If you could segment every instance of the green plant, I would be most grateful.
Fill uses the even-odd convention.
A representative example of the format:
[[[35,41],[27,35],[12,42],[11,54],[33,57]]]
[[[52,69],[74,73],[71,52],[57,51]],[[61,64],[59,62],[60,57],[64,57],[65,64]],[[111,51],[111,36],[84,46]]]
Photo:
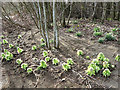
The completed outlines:
[[[46,62],[50,61],[50,57],[46,57],[45,60]]]
[[[108,33],[105,35],[105,39],[108,41],[114,41],[115,39],[115,37],[110,33]]]
[[[103,61],[105,57],[103,53],[101,52],[100,52],[97,57],[97,59]]]
[[[104,43],[105,38],[104,40],[104,38],[99,38],[98,41],[100,43]]]
[[[96,27],[92,30],[94,30],[94,32],[99,32],[100,30],[100,28]]]
[[[18,39],[19,39],[23,36],[20,35],[18,35]]]
[[[116,61],[120,61],[120,55],[118,54],[115,58]]]
[[[95,71],[93,67],[89,67],[86,71],[87,74],[90,75],[90,76],[95,75]]]
[[[74,64],[73,60],[71,59],[73,58],[68,58],[67,60],[67,64],[70,65]]]
[[[2,34],[0,37],[1,38],[3,38],[1,39],[5,38]]]
[[[42,37],[40,40],[43,44],[45,41]]]
[[[3,52],[1,55],[2,59],[5,59],[5,54]]]
[[[57,65],[59,62],[60,61],[56,58],[53,58],[52,63],[55,65]]]
[[[28,66],[28,64],[26,63],[22,63],[21,66],[22,69],[26,70]]]
[[[15,46],[13,44],[9,44],[9,48],[13,48]]]
[[[4,39],[3,42],[3,44],[7,44],[8,42],[8,41]]]
[[[20,65],[23,61],[24,60],[18,59],[17,58],[16,63]]]
[[[82,50],[78,50],[77,53],[78,56],[83,55],[83,51]]]
[[[106,61],[103,62],[103,67],[105,68],[109,68],[109,63]]]
[[[73,32],[73,28],[69,28],[66,32],[68,32],[72,33]]]
[[[5,56],[5,58],[7,61],[11,61],[9,60],[13,59],[13,54],[9,52],[7,52]]]
[[[44,57],[48,56],[48,52],[47,51],[43,51],[43,55]]]
[[[67,63],[63,63],[62,66],[64,70],[65,71],[69,71],[67,70],[71,69],[70,65]]]
[[[34,52],[37,48],[36,44],[35,46],[34,44],[32,47],[32,50],[34,50]]]
[[[93,63],[97,64],[97,65],[101,62],[97,59],[93,59],[92,62]]]
[[[46,68],[47,66],[46,62],[43,60],[41,60],[40,63],[40,68]]]
[[[0,42],[0,46],[2,43],[3,42]]]
[[[17,46],[17,50],[18,54],[19,54],[23,52],[23,49],[22,49],[18,47]]]
[[[108,58],[104,58],[103,61],[105,61],[109,62],[109,59]]]
[[[9,51],[6,49],[4,49],[4,53],[7,53]]]
[[[28,74],[32,73],[33,69],[32,71],[32,68],[27,68],[27,72]]]
[[[41,43],[40,46],[41,47],[45,47],[47,45],[45,43]]]
[[[93,35],[96,36],[101,36],[102,34],[102,32],[94,32]]]
[[[88,56],[86,56],[86,59],[90,59],[90,57]]]
[[[79,37],[83,36],[82,35],[82,33],[81,32],[77,32],[75,35]]]
[[[105,76],[110,76],[111,73],[109,69],[105,69],[103,72],[103,76],[104,76],[107,77]]]

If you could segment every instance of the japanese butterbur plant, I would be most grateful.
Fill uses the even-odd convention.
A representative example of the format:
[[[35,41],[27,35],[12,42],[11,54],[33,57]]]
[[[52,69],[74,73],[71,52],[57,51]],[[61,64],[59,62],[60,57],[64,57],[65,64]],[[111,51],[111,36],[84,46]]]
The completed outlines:
[[[8,44],[8,41],[4,39],[3,42],[3,44]]]
[[[18,59],[17,58],[16,63],[20,65],[23,61],[24,60]]]
[[[51,61],[50,60],[50,57],[46,57],[45,60],[47,62]]]
[[[32,71],[32,68],[27,68],[27,72],[28,74],[32,73],[33,69]]]
[[[116,61],[120,61],[120,54],[118,54],[115,58]]]
[[[101,52],[100,52],[97,57],[97,59],[103,61],[105,57],[103,53]]]
[[[48,56],[48,52],[47,51],[43,51],[43,55],[44,57]]]
[[[100,28],[96,27],[92,30],[94,30],[94,32],[99,32],[100,30]]]
[[[23,49],[22,49],[18,47],[17,46],[17,50],[18,54],[19,54],[23,52]]]
[[[67,71],[72,68],[70,66],[68,63],[64,63],[63,62],[62,67],[64,70],[65,71]]]
[[[110,76],[111,73],[109,69],[108,68],[104,70],[102,74],[104,75],[102,76],[108,77],[106,76]]]
[[[105,35],[105,39],[108,41],[114,41],[115,39],[115,37],[110,33],[108,33]]]
[[[77,53],[78,56],[83,55],[83,51],[82,50],[78,50]]]
[[[98,41],[100,43],[104,43],[105,38],[104,40],[104,38],[99,38]]]
[[[55,65],[57,65],[59,62],[60,61],[56,58],[53,58],[52,63]]]
[[[75,35],[79,37],[83,36],[82,35],[82,33],[81,32],[77,32]]]
[[[35,50],[33,51],[37,50],[37,46],[35,45],[33,45],[32,48],[32,50]]]
[[[71,65],[75,63],[73,61],[72,58],[68,58],[67,60],[67,64]]]
[[[5,59],[5,54],[3,52],[1,55],[2,59]]]
[[[92,63],[94,63],[98,65],[100,63],[98,59],[94,59],[93,58]]]
[[[40,68],[46,68],[47,66],[46,62],[43,60],[41,60],[40,63]]]
[[[13,48],[15,46],[13,44],[9,44],[9,48]]]
[[[40,46],[41,47],[45,47],[47,45],[45,43],[41,43]]]
[[[94,32],[93,35],[96,36],[101,36],[102,34],[102,32]]]
[[[86,71],[87,74],[90,75],[90,76],[95,75],[95,71],[93,67],[89,67]]]
[[[28,64],[26,63],[22,63],[21,66],[22,69],[26,70],[28,66]]]
[[[103,67],[105,68],[109,68],[109,63],[106,61],[103,62]]]
[[[108,58],[104,58],[103,61],[105,61],[109,62],[109,59]]]

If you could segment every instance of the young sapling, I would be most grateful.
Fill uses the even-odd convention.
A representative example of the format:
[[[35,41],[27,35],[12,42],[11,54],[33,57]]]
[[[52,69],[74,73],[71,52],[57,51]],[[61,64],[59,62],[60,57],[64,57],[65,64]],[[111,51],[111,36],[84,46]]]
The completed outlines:
[[[21,66],[22,69],[26,70],[28,66],[28,64],[26,63],[22,63]]]
[[[32,50],[35,50],[33,51],[37,50],[37,46],[35,45],[33,45],[32,48]]]
[[[33,69],[32,71],[32,68],[27,68],[27,72],[28,74],[32,73]]]
[[[109,69],[105,69],[102,74],[104,75],[102,76],[106,76],[104,77],[109,76],[110,76],[111,73]]]
[[[62,67],[64,70],[65,71],[67,71],[72,68],[70,66],[68,63],[64,63],[63,62]]]
[[[60,61],[56,58],[53,58],[52,63],[55,65],[57,65],[59,62]]]
[[[43,55],[44,57],[48,56],[48,52],[47,51],[43,51]]]
[[[22,49],[18,47],[17,46],[17,50],[18,54],[19,54],[23,52],[23,49]]]
[[[67,60],[67,64],[70,65],[74,64],[73,60],[71,59],[73,58],[68,58]]]
[[[50,57],[46,57],[45,60],[47,62],[51,61],[50,60]]]
[[[120,54],[117,54],[117,56],[115,58],[116,61],[120,61]]]
[[[24,60],[18,59],[17,58],[16,63],[20,65],[23,61]]]

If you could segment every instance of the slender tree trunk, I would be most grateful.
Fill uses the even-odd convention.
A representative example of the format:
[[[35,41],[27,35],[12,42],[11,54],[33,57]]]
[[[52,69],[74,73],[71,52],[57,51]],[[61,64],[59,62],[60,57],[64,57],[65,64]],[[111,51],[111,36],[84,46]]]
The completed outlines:
[[[63,10],[62,19],[62,26],[65,27],[66,26],[65,17],[65,9],[64,11],[65,7],[65,3],[63,2],[62,4],[63,8],[64,12]]]
[[[103,2],[103,8],[102,19],[102,23],[103,23],[106,17],[105,18],[106,14],[106,2]]]
[[[91,17],[93,21],[95,16],[96,10],[97,2],[94,2],[94,8],[92,16]]]

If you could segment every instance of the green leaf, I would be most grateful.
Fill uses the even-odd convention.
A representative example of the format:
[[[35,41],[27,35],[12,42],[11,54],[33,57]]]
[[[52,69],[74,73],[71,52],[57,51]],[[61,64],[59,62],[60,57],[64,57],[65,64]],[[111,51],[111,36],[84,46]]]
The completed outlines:
[[[21,66],[22,69],[26,70],[28,66],[28,64],[26,63],[22,63]]]
[[[70,65],[74,64],[73,60],[71,59],[73,58],[68,58],[67,60],[67,64]]]
[[[71,69],[70,65],[67,63],[63,63],[62,66],[64,70],[65,71],[69,71],[67,70]]]
[[[57,65],[59,62],[60,61],[56,58],[53,58],[52,63],[55,65]]]
[[[23,61],[24,60],[18,59],[17,58],[16,63],[20,65]]]

